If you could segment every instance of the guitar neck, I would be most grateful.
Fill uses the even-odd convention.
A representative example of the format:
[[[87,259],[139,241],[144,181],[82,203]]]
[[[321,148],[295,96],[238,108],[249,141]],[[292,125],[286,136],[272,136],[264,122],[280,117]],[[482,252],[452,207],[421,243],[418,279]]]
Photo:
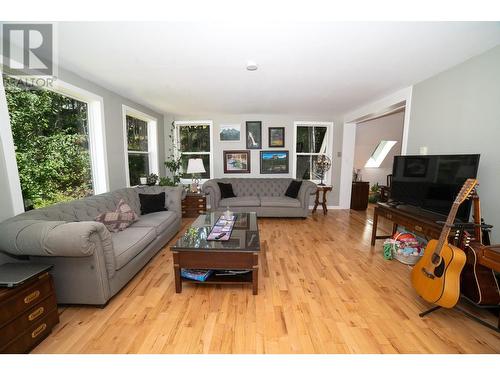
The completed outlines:
[[[481,243],[483,242],[481,225],[482,223],[481,216],[480,201],[479,197],[476,192],[473,197],[473,203],[474,211],[473,215],[475,227],[474,228],[474,232],[475,240]]]
[[[450,234],[451,229],[454,223],[455,218],[458,211],[459,205],[454,203],[447,218],[446,222],[440,235],[437,246],[436,247],[435,254],[439,256],[442,249],[445,244],[448,243],[448,238]]]
[[[434,252],[434,256],[440,257],[439,256],[443,247],[448,241],[449,234],[452,227],[454,223],[455,218],[461,203],[469,196],[477,184],[477,180],[473,179],[467,179],[461,189],[452,205],[451,209],[448,216],[444,227],[440,235],[439,240]]]

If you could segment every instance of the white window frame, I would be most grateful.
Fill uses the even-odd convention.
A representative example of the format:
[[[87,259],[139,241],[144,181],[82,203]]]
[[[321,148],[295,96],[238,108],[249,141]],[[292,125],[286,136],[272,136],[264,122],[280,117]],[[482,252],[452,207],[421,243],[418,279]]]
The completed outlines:
[[[174,151],[176,159],[183,154],[190,155],[209,155],[210,167],[209,178],[214,178],[213,147],[213,120],[202,120],[198,121],[190,120],[186,121],[174,121],[175,130],[174,133]],[[179,129],[183,126],[195,126],[193,125],[209,126],[210,142],[210,152],[180,152],[180,142]],[[190,184],[192,180],[191,179],[181,178],[181,184]],[[209,179],[200,179],[200,182],[203,183]]]
[[[122,104],[123,131],[125,166],[126,186],[130,187],[129,162],[128,154],[148,154],[148,164],[149,174],[154,174],[159,175],[158,148],[158,125],[157,127],[158,120],[154,117],[128,106]],[[148,144],[148,151],[128,151],[128,137],[126,117],[128,116],[147,122]]]
[[[104,115],[104,106],[102,97],[93,93],[58,79],[52,81],[52,86],[47,86],[43,88],[73,99],[83,102],[87,104],[88,118],[89,144],[89,150],[91,162],[92,184],[94,194],[100,194],[109,191],[109,175],[108,171]],[[3,145],[7,170],[9,175],[10,192],[13,208],[13,213],[18,214],[24,212],[24,204],[20,182],[10,121],[8,121],[8,127],[1,127]],[[13,76],[14,79],[20,79],[20,77]],[[1,89],[5,90],[2,82]],[[47,77],[39,76],[42,79]],[[3,95],[7,95],[4,91]]]
[[[104,193],[109,191],[109,175],[107,161],[106,138],[105,132],[104,109],[103,98],[93,93],[57,79],[53,83],[52,91],[71,98],[87,103],[88,116],[89,148],[91,159],[91,166],[93,189],[95,195]]]
[[[325,154],[332,160],[332,166],[333,164],[333,159],[332,155],[333,147],[333,128],[334,122],[304,121],[295,121],[294,124],[293,147],[293,155],[292,162],[293,178],[297,178],[297,156],[312,156],[316,155]],[[316,153],[298,153],[296,144],[297,140],[297,128],[300,127],[326,127],[326,132],[325,136],[326,146],[324,152]],[[323,180],[325,184],[330,185],[331,181],[332,168],[326,173],[326,174]],[[319,184],[320,180],[311,179],[311,181]]]

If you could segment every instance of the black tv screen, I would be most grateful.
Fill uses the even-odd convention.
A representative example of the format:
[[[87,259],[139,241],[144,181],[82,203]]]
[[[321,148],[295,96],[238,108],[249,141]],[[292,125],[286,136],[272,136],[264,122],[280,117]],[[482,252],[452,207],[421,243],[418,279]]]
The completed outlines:
[[[429,155],[407,156],[394,156],[393,177],[391,189],[391,200],[401,203],[416,206],[422,209],[444,215],[448,215],[454,200],[467,178],[476,178],[480,154],[464,154],[462,155]],[[464,222],[469,221],[471,201],[467,200],[461,205],[456,218]]]

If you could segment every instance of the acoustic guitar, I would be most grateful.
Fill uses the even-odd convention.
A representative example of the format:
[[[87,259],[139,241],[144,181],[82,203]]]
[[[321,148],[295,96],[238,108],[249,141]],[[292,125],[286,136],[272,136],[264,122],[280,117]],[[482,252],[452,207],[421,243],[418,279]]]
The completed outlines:
[[[477,180],[473,179],[467,179],[454,201],[448,217],[438,240],[432,239],[427,245],[425,249],[424,254],[414,267],[411,274],[411,278],[413,286],[419,295],[426,301],[442,307],[449,308],[455,306],[460,295],[460,274],[466,262],[466,257],[464,252],[459,248],[448,243],[448,238],[460,205],[467,199],[477,184]]]
[[[500,304],[500,289],[493,270],[480,264],[479,261],[483,245],[490,245],[487,231],[483,232],[481,226],[484,223],[481,217],[480,200],[476,190],[472,196],[474,209],[473,214],[475,228],[473,237],[465,230],[462,236],[462,247],[465,251],[466,255],[466,263],[461,275],[461,291],[464,296],[476,304],[481,305],[491,306]]]

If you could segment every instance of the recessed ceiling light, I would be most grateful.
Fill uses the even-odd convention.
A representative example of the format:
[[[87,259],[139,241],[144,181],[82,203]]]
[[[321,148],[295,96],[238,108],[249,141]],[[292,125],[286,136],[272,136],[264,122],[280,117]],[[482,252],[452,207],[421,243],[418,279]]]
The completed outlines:
[[[253,61],[248,61],[247,64],[247,70],[252,71],[254,71],[258,69],[258,68],[257,64]]]

